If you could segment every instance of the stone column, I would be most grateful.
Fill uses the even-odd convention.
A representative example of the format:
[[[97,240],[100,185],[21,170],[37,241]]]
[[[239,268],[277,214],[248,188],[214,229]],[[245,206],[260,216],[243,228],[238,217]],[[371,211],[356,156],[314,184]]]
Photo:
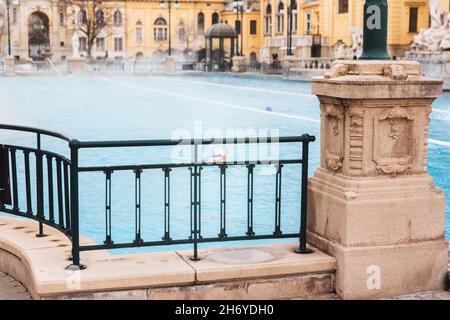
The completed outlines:
[[[233,56],[232,61],[233,66],[231,71],[235,73],[240,73],[245,71],[244,68],[244,66],[246,58],[243,56]]]
[[[4,71],[6,75],[13,75],[16,73],[15,64],[15,57],[11,55],[7,55],[4,59]]]
[[[175,65],[176,57],[174,56],[166,56],[165,59],[165,64],[164,69],[165,73],[175,73],[176,70]]]
[[[442,81],[428,79],[420,75],[420,64],[412,61],[342,61],[334,63],[332,69],[322,77],[313,78],[312,91],[320,99],[321,121],[321,163],[314,176],[310,179],[308,205],[308,240],[314,246],[337,258],[336,291],[341,298],[348,299],[383,297],[444,288],[447,275],[448,244],[444,239],[445,217],[445,199],[442,191],[436,187],[427,171],[427,151],[429,123],[433,100],[442,93]]]

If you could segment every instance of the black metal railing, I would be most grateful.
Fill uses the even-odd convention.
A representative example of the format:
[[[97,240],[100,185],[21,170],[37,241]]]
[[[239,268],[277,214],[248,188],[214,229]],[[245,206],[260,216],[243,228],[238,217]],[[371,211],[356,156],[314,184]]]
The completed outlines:
[[[306,246],[307,185],[308,169],[309,143],[315,141],[315,137],[305,134],[301,136],[256,138],[155,140],[111,141],[79,141],[58,133],[33,128],[0,124],[0,129],[35,133],[37,138],[35,148],[4,144],[0,144],[0,173],[3,177],[0,181],[0,211],[37,220],[39,224],[39,236],[44,236],[43,225],[47,225],[63,232],[72,241],[72,264],[68,267],[76,269],[84,268],[80,262],[80,251],[185,244],[192,244],[194,251],[192,259],[198,260],[198,244],[211,242],[270,239],[299,238],[298,254],[311,252]],[[186,163],[174,163],[102,166],[79,166],[79,150],[88,149],[146,147],[166,147],[183,145],[193,149],[194,157]],[[104,174],[105,188],[105,237],[102,244],[79,245],[79,175],[93,172]],[[294,159],[281,159],[240,161],[236,160],[204,161],[199,159],[199,147],[207,145],[274,144],[301,143],[301,157]],[[161,239],[157,241],[146,241],[142,236],[142,172],[150,170],[160,170],[163,176],[164,200],[164,228]],[[134,219],[134,240],[127,242],[115,242],[112,233],[112,186],[115,172],[129,172],[134,178],[134,211],[131,215]],[[257,165],[275,165],[275,206],[273,232],[262,234],[254,233],[254,170]],[[227,232],[227,169],[233,166],[245,166],[247,178],[247,201],[243,206],[247,209],[247,224],[244,235],[229,236]],[[281,226],[282,178],[283,166],[300,163],[301,167],[300,221],[299,232],[283,233]],[[190,199],[190,234],[185,238],[173,239],[171,232],[171,170],[186,168],[186,173],[190,181],[189,193]],[[216,237],[205,237],[202,232],[202,170],[208,167],[217,168],[218,180],[220,191],[220,227]],[[41,138],[44,134],[68,142],[70,150],[70,159],[59,154],[41,149]],[[23,157],[24,186],[19,189],[17,161],[19,151]],[[19,192],[22,188],[25,195],[26,209],[19,208]],[[35,201],[38,205],[35,209],[31,206]],[[36,191],[34,198],[31,191],[34,187]],[[33,167],[29,164],[32,160],[36,163]],[[48,174],[44,180],[44,170]],[[33,174],[36,179],[30,179]]]

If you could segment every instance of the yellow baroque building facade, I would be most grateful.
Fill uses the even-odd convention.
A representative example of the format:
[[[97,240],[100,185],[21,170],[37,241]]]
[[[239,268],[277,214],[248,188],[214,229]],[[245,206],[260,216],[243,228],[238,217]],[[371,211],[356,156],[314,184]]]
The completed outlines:
[[[241,33],[237,44],[237,50],[249,58],[258,60],[271,59],[275,53],[282,58],[287,50],[290,10],[292,14],[292,45],[294,54],[299,57],[333,57],[335,44],[342,43],[352,46],[352,32],[362,29],[363,0],[244,0],[242,13],[233,10],[233,0],[194,0],[164,1],[163,7],[160,0],[104,0],[98,5],[106,22],[104,27],[94,41],[80,30],[84,20],[80,7],[76,3],[94,3],[99,1],[75,0],[10,0],[11,54],[22,60],[39,60],[44,48],[49,48],[55,61],[66,59],[72,55],[72,35],[78,33],[81,54],[97,58],[104,57],[113,58],[160,57],[167,54],[170,42],[173,54],[179,56],[193,54],[193,58],[200,60],[204,56],[205,44],[204,34],[213,23],[225,22]],[[429,27],[429,0],[389,0],[389,19],[388,42],[391,55],[402,56],[420,29]],[[8,54],[7,9],[6,0],[0,0],[0,52],[2,56]],[[441,12],[450,11],[450,0],[441,0]],[[169,5],[171,13],[169,21]]]

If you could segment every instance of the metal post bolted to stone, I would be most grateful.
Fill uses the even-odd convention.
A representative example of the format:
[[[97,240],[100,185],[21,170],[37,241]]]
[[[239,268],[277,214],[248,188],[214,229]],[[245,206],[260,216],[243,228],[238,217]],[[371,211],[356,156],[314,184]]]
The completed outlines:
[[[363,48],[362,54],[358,59],[371,60],[385,60],[390,58],[387,52],[387,43],[388,21],[388,5],[387,0],[366,0],[364,5]]]
[[[442,81],[429,79],[421,75],[420,64],[413,61],[399,61],[379,60],[386,55],[383,40],[376,45],[367,47],[364,55],[377,60],[336,61],[327,73],[312,80],[312,91],[320,100],[321,122],[321,164],[309,182],[308,201],[308,241],[314,246],[335,257],[337,261],[336,292],[341,298],[350,299],[384,297],[444,288],[447,276],[448,244],[444,237],[445,223],[445,199],[442,190],[436,187],[427,170],[427,154],[429,126],[432,101],[442,94]],[[369,3],[385,3],[386,1],[368,1],[364,10],[370,9]],[[375,43],[372,38],[366,35],[364,44]]]

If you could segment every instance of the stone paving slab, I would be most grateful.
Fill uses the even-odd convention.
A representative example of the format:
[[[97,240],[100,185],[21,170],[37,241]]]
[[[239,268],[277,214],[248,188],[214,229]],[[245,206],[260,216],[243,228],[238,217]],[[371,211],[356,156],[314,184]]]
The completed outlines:
[[[389,298],[386,300],[450,300],[450,291],[430,291],[428,292],[423,292],[409,295],[405,295],[396,297]]]
[[[24,286],[19,282],[4,273],[0,272],[0,300],[32,300],[28,292]]]

